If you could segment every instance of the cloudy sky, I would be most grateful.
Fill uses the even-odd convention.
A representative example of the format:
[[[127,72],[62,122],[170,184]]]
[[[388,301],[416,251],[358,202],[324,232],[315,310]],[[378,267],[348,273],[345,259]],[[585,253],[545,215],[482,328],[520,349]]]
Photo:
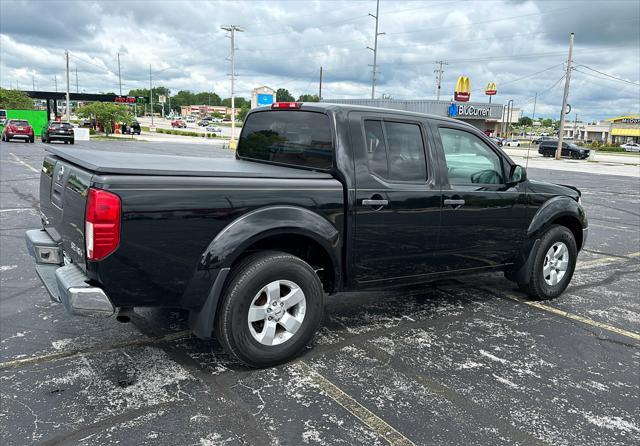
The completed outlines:
[[[373,45],[375,0],[191,1],[84,1],[74,2],[0,0],[0,84],[6,88],[33,89],[54,91],[56,76],[59,90],[64,89],[65,49],[70,50],[71,88],[74,92],[76,67],[80,92],[118,92],[117,56],[120,52],[123,92],[149,86],[149,64],[153,70],[154,85],[165,85],[172,90],[213,91],[224,97],[230,96],[229,65],[230,42],[219,26],[231,24],[243,27],[244,32],[237,34],[237,94],[248,97],[253,87],[264,85],[287,88],[292,94],[317,93],[319,68],[324,67],[323,98],[365,98],[370,97],[372,52],[365,47]],[[492,80],[499,88],[493,102],[504,103],[511,99],[531,117],[534,94],[538,93],[536,116],[558,117],[562,96],[564,64],[567,58],[569,32],[575,32],[574,70],[571,77],[570,103],[581,120],[596,120],[640,111],[640,3],[636,0],[560,1],[527,0],[467,1],[381,0],[378,49],[379,77],[376,93],[399,99],[431,99],[435,97],[435,61],[446,60],[441,97],[451,98],[457,76],[464,74],[471,79],[472,101],[486,101],[482,88]]]

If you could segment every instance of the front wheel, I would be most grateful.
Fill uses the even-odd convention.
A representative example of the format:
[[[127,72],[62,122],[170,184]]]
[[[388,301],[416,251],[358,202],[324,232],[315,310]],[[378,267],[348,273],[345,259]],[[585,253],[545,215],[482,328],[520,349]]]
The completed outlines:
[[[324,305],[324,294],[322,285],[317,275],[311,266],[300,258],[282,252],[268,251],[249,256],[233,269],[217,316],[216,336],[227,352],[251,367],[267,367],[279,364],[289,360],[299,354],[312,339],[323,317]]]
[[[551,299],[560,295],[567,287],[573,275],[577,259],[577,247],[573,233],[566,227],[553,224],[541,238],[539,248],[536,254],[528,284],[519,284],[520,288],[536,299]]]

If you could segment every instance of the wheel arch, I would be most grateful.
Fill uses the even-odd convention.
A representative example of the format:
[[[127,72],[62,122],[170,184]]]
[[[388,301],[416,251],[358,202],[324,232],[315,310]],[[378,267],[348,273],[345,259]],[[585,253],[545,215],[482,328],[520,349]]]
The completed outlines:
[[[544,203],[538,210],[532,219],[527,231],[527,239],[532,240],[538,239],[551,225],[561,225],[566,227],[571,230],[575,238],[578,251],[582,248],[584,243],[583,236],[583,229],[587,228],[588,224],[584,209],[573,198],[566,196],[557,196]]]
[[[334,225],[322,216],[308,209],[295,206],[270,206],[252,211],[238,218],[222,229],[210,243],[202,254],[199,263],[199,269],[209,270],[214,269],[231,268],[247,255],[262,249],[278,250],[299,256],[314,266],[320,266],[326,270],[324,286],[330,292],[342,283],[340,247],[341,234]]]

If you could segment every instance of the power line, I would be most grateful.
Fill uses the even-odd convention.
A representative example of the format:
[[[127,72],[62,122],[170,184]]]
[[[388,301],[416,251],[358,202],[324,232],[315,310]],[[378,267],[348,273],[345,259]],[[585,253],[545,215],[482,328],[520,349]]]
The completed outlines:
[[[557,64],[552,66],[536,72],[520,77],[519,78],[510,80],[511,81],[500,82],[500,86],[507,85],[527,78],[532,77],[563,65],[563,63],[559,63]],[[484,89],[484,87],[480,88],[479,88],[472,90],[470,91],[472,92],[479,91]]]
[[[492,23],[500,21],[511,20],[520,20],[525,17],[544,15],[561,11],[569,9],[575,9],[573,5],[568,7],[558,8],[556,9],[539,12],[506,17],[482,21],[459,25],[448,26],[444,26],[433,28],[423,28],[418,30],[414,30],[397,32],[390,32],[389,35],[407,34],[428,31],[457,28],[475,26],[481,24]]]
[[[640,84],[636,82],[630,81],[611,75],[584,65],[580,64],[575,67],[583,67],[591,71],[598,73],[614,80],[622,82],[636,86],[640,86]],[[576,71],[580,72],[582,71],[577,70]],[[582,72],[583,74],[588,74],[583,72]]]

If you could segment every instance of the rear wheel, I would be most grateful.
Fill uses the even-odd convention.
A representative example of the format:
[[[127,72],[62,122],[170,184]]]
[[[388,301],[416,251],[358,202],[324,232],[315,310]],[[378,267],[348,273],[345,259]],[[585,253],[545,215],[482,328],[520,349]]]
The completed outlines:
[[[74,144],[74,139],[73,139],[68,142],[72,145]]]
[[[567,287],[574,273],[577,257],[577,248],[575,239],[572,232],[566,227],[553,224],[541,238],[539,248],[536,254],[528,284],[518,284],[520,289],[537,299],[551,299],[560,295]]]
[[[268,367],[287,361],[300,353],[313,337],[323,317],[324,301],[324,294],[321,282],[312,267],[301,259],[286,253],[270,251],[251,255],[234,268],[225,292],[221,306],[217,316],[216,336],[227,352],[251,367]]]
[[[34,143],[35,139],[35,137],[33,136],[29,138],[29,143]]]

